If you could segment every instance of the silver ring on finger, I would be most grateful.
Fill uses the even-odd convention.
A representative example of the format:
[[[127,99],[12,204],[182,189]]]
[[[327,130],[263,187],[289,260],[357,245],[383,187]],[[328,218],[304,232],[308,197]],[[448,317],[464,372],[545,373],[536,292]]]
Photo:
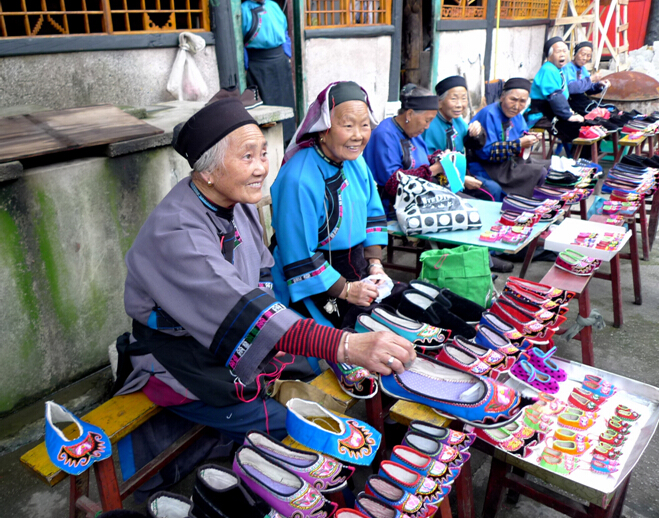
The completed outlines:
[[[392,355],[387,361],[387,365],[390,366],[392,365],[395,359]]]

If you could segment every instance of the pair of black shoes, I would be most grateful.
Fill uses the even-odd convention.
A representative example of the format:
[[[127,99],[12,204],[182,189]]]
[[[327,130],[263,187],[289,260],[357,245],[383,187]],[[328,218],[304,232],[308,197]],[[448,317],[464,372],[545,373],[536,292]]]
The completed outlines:
[[[413,320],[426,323],[436,327],[451,330],[453,336],[460,335],[470,339],[476,336],[476,329],[466,322],[478,322],[485,308],[444,288],[440,288],[432,284],[417,280],[409,282],[412,289],[404,292],[398,307],[398,314]]]
[[[193,491],[192,500],[170,492],[159,492],[149,497],[147,505],[147,518],[263,518],[271,512],[271,507],[247,487],[243,485],[239,477],[232,470],[213,464],[206,464],[197,469],[195,485]],[[143,514],[127,510],[118,510],[105,513],[98,518],[144,518]]]
[[[647,157],[633,154],[624,156],[620,161],[623,164],[634,166],[643,167],[659,168],[659,156],[655,155],[649,158]]]

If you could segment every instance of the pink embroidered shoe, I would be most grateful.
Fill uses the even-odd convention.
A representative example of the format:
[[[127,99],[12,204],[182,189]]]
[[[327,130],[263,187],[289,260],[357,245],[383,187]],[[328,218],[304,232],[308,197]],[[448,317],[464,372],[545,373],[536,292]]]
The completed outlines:
[[[429,478],[421,476],[420,474],[408,468],[391,461],[384,461],[380,463],[379,475],[391,481],[398,486],[422,499],[424,503],[436,506],[443,500],[443,496],[444,491],[436,482]]]
[[[574,407],[584,411],[590,412],[594,412],[599,409],[598,405],[587,399],[581,396],[573,391],[568,398],[568,403]]]
[[[536,346],[525,353],[528,358],[528,362],[538,371],[548,375],[557,382],[564,382],[567,378],[567,373],[561,368],[551,359],[557,349],[553,347],[545,353]]]
[[[368,477],[365,486],[364,493],[373,496],[396,509],[411,518],[429,518],[433,516],[437,510],[437,506],[425,504],[420,498],[404,490],[385,478],[378,475],[372,475]],[[338,510],[335,516],[339,518]]]
[[[602,378],[598,376],[589,374],[585,376],[584,380],[582,383],[582,388],[590,391],[600,396],[601,397],[608,398],[612,396],[616,393],[616,388],[611,384]]]
[[[510,370],[510,375],[519,381],[541,392],[552,394],[558,393],[560,389],[556,380],[553,379],[548,375],[538,371],[526,360],[518,360]]]
[[[522,450],[525,444],[523,440],[516,437],[504,428],[499,428],[497,429],[476,429],[476,435],[484,441],[510,453],[522,453]]]
[[[628,407],[623,405],[619,405],[616,407],[615,414],[620,419],[630,422],[636,422],[640,418],[640,414],[632,410]]]

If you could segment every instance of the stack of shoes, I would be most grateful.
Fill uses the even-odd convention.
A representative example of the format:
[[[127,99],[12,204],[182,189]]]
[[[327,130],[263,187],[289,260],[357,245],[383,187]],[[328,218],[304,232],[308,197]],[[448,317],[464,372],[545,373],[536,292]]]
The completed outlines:
[[[567,303],[575,294],[515,277],[509,277],[502,294],[486,314],[482,316],[480,326],[486,326],[505,336],[514,346],[523,351],[527,351],[530,347],[553,348],[552,337],[557,329],[567,318],[563,315],[568,311]],[[480,343],[486,343],[481,333]]]
[[[602,187],[602,193],[611,193],[614,191],[620,191],[628,193],[635,193],[641,195],[652,195],[657,187],[658,170],[640,165],[633,165],[626,163],[618,163],[610,169]]]
[[[655,169],[659,168],[659,155],[655,155],[651,157],[642,156],[640,155],[632,154],[630,155],[625,155],[620,161],[620,163],[633,166],[653,168]]]
[[[564,214],[563,206],[564,202],[560,200],[547,200],[541,201],[533,198],[529,198],[519,195],[508,195],[503,199],[502,208],[502,212],[519,214],[528,213],[539,214],[541,222],[552,222]]]
[[[564,201],[566,205],[571,205],[579,203],[583,199],[589,197],[593,190],[588,189],[580,189],[576,188],[572,189],[546,185],[534,187],[533,197],[539,200],[543,201],[548,199]]]

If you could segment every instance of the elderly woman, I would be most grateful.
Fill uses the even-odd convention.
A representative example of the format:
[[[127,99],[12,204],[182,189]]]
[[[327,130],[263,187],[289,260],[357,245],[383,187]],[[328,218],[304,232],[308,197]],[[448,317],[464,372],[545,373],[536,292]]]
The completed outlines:
[[[439,100],[438,113],[422,136],[430,153],[441,151],[459,152],[465,154],[467,149],[474,150],[481,149],[485,141],[485,135],[479,122],[475,120],[468,125],[461,116],[468,103],[468,93],[466,81],[463,76],[451,76],[442,80],[434,87]],[[492,196],[482,188],[482,182],[471,175],[467,174],[464,180],[464,192],[468,195],[487,200],[493,200]],[[448,184],[445,174],[441,173],[436,177],[441,185]]]
[[[529,127],[533,127],[543,116],[553,123],[553,128],[564,143],[568,144],[578,137],[581,124],[584,120],[583,116],[573,111],[568,102],[569,94],[567,82],[562,70],[569,60],[569,53],[568,48],[563,39],[557,36],[546,41],[543,50],[548,59],[542,66],[534,78],[530,93],[531,101],[530,109],[526,114],[526,119]]]
[[[409,83],[401,91],[401,107],[397,116],[382,121],[373,131],[370,141],[364,151],[364,158],[383,196],[383,200],[390,201],[395,197],[398,181],[395,173],[400,170],[406,174],[420,177],[429,180],[443,171],[439,163],[430,164],[428,149],[421,135],[427,129],[437,114],[438,106],[438,98],[426,89]]]
[[[290,306],[321,321],[327,321],[336,327],[353,327],[357,316],[378,299],[378,286],[360,280],[370,275],[385,275],[381,262],[381,249],[387,242],[387,225],[383,207],[375,184],[362,155],[371,135],[372,116],[366,93],[355,82],[339,82],[331,85],[320,94],[297,133],[285,156],[285,163],[272,187],[272,192],[276,246],[274,255],[280,277],[275,276],[276,290],[279,300],[293,302]],[[386,300],[397,307],[394,297],[400,295],[402,287],[396,286],[393,295]]]
[[[476,114],[473,120],[480,122],[486,136],[485,147],[475,152],[476,160],[469,164],[471,172],[483,182],[488,191],[494,195],[497,201],[501,201],[506,194],[520,194],[531,198],[534,186],[542,184],[547,173],[548,161],[521,157],[522,152],[532,147],[537,141],[536,135],[528,132],[528,127],[522,115],[528,103],[529,92],[531,85],[528,80],[521,78],[511,78],[504,85],[499,102],[488,105]]]
[[[596,73],[591,76],[585,65],[591,61],[593,48],[593,44],[588,41],[577,43],[574,50],[574,59],[563,67],[563,73],[565,77],[570,95],[568,100],[571,108],[576,112],[582,115],[587,115],[589,106],[595,106],[595,103],[587,96],[590,94],[597,94],[610,85],[609,80],[602,80],[600,72]]]
[[[274,298],[270,269],[275,262],[262,241],[262,231],[254,204],[262,198],[261,189],[268,172],[267,143],[257,124],[236,98],[226,98],[203,108],[183,126],[173,146],[193,167],[191,177],[182,179],[165,197],[147,219],[126,256],[125,308],[133,323],[132,336],[119,341],[121,394],[142,389],[151,400],[190,420],[212,426],[237,441],[251,428],[264,430],[278,438],[286,436],[285,407],[265,396],[266,385],[281,375],[284,366],[291,363],[291,357],[277,353],[319,357],[331,361],[350,362],[379,373],[401,372],[415,354],[410,343],[394,334],[386,332],[352,335],[303,319]]]

